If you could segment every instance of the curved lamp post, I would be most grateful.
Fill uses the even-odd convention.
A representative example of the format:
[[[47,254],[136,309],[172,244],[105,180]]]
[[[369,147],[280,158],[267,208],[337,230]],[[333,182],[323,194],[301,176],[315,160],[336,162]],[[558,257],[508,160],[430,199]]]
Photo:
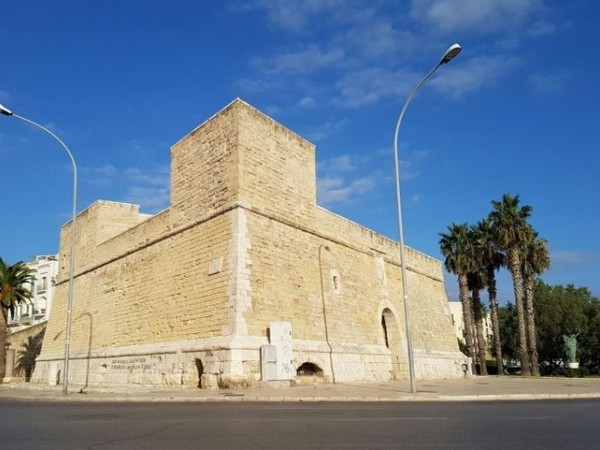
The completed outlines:
[[[65,348],[63,378],[63,389],[62,391],[64,395],[68,394],[68,382],[69,360],[71,333],[71,321],[73,298],[74,254],[75,256],[75,226],[76,212],[77,190],[77,168],[75,160],[71,152],[67,146],[61,139],[48,129],[41,125],[24,117],[14,114],[11,110],[0,104],[0,114],[17,118],[40,129],[55,139],[66,151],[71,161],[73,170],[73,191],[72,208],[71,231],[70,254],[69,280],[68,291],[67,313],[65,335]]]
[[[399,162],[398,151],[398,139],[400,127],[405,113],[413,98],[426,81],[431,77],[438,68],[452,60],[461,50],[461,46],[457,42],[448,48],[440,60],[423,78],[415,87],[408,97],[401,111],[396,125],[394,139],[394,152],[396,193],[398,224],[400,251],[400,259],[402,283],[402,289],[405,318],[405,330],[406,336],[409,368],[410,386],[411,393],[416,393],[415,371],[415,367],[410,326],[410,320],[407,290],[407,282],[404,251],[404,243],[402,217],[400,186]]]

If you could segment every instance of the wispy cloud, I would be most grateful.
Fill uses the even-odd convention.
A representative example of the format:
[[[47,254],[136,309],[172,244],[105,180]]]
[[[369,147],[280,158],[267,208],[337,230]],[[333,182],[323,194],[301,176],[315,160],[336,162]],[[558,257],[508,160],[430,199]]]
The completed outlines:
[[[254,58],[250,61],[252,66],[262,72],[269,74],[277,74],[302,75],[318,71],[323,68],[329,67],[340,63],[344,57],[343,49],[323,50],[314,45],[300,51],[281,54],[270,58]]]
[[[318,203],[327,207],[343,204],[355,204],[366,200],[375,194],[379,187],[390,182],[391,178],[381,169],[381,159],[376,152],[364,152],[361,156],[346,154],[337,155],[319,161],[317,165],[317,195]]]
[[[395,71],[384,68],[376,67],[370,67],[354,71],[344,76],[341,80],[336,83],[337,96],[332,103],[345,107],[354,108],[377,102],[383,98],[400,96],[408,92],[416,79],[417,75],[413,73],[402,71]]]
[[[430,84],[436,89],[452,97],[459,97],[469,92],[477,90],[485,86],[492,85],[500,79],[513,71],[521,62],[518,58],[505,55],[496,55],[471,58],[470,60],[464,61],[459,65],[448,67],[444,72],[444,76],[439,76],[431,80]]]
[[[157,166],[150,168],[143,168],[137,167],[124,170],[123,175],[128,186],[125,196],[125,201],[142,205],[142,209],[153,212],[163,209],[169,205],[170,193],[170,168],[167,166]]]
[[[239,9],[246,10],[261,10],[265,11],[271,25],[284,30],[295,33],[301,33],[307,30],[314,16],[326,12],[340,13],[352,0],[304,0],[300,1],[292,0],[255,0],[242,3]]]
[[[342,130],[346,121],[342,120],[331,119],[320,124],[316,127],[307,130],[302,133],[308,140],[314,142],[318,142],[330,137],[336,134],[341,130]]]
[[[552,267],[560,266],[565,267],[572,267],[590,264],[592,263],[599,264],[600,262],[600,252],[565,251],[553,251],[551,254]]]
[[[558,71],[556,72],[540,72],[530,75],[529,79],[529,83],[537,90],[543,92],[554,92],[558,91],[562,89],[566,82],[568,77],[566,71]]]
[[[141,205],[142,209],[146,211],[155,212],[159,211],[167,207],[170,199],[168,186],[155,187],[133,186],[129,188],[125,201],[127,202]]]
[[[97,187],[110,187],[121,191],[116,200],[139,204],[145,211],[154,212],[163,209],[169,205],[170,179],[170,168],[166,166],[156,166],[148,168],[136,167],[120,169],[108,164],[96,167],[82,167],[81,172],[86,175],[82,179],[86,182]]]
[[[429,152],[425,150],[421,150],[417,151],[411,152],[403,158],[401,158],[399,163],[402,174],[402,180],[408,180],[413,179],[419,176],[421,171],[422,166],[425,161],[429,156]]]
[[[234,82],[235,87],[243,92],[255,94],[264,92],[279,88],[281,83],[276,81],[271,82],[271,80],[267,79],[247,77],[243,77]]]
[[[455,98],[489,87],[526,62],[511,55],[524,38],[544,36],[554,32],[556,26],[550,21],[543,0],[412,0],[409,8],[401,8],[392,1],[342,0],[249,0],[238,3],[237,13],[252,11],[261,13],[267,25],[294,36],[292,42],[285,38],[266,54],[249,56],[248,63],[251,70],[235,83],[242,92],[272,96],[284,111],[296,111],[303,108],[335,109],[340,110],[361,108],[406,95],[422,75],[421,56],[424,49],[430,50],[438,57],[440,33],[468,33],[472,36],[493,34],[495,54],[486,49],[485,56],[461,57],[461,64],[452,65],[429,82],[437,92]],[[326,130],[324,135],[316,133],[310,139],[316,141],[327,136]],[[534,77],[532,83],[537,81],[541,88],[543,81]],[[548,78],[545,86],[551,86]]]
[[[317,165],[318,170],[326,173],[330,173],[351,172],[356,170],[356,162],[351,155],[346,154],[338,156],[332,157],[323,161],[319,162]]]
[[[315,105],[316,104],[316,100],[314,97],[310,96],[306,96],[302,98],[298,101],[298,106],[304,108],[309,108]]]
[[[554,33],[556,30],[556,26],[553,24],[545,20],[539,20],[531,24],[528,28],[528,34],[535,37],[548,35]]]
[[[413,51],[413,49],[419,45],[419,38],[407,29],[400,30],[392,23],[388,17],[378,16],[373,13],[369,16],[363,16],[363,20],[357,20],[350,23],[334,37],[334,41],[338,46],[342,46],[347,49],[346,54],[352,53],[358,58],[364,59],[369,61],[385,59],[390,55],[394,55],[394,59],[402,59]]]
[[[85,166],[80,169],[84,180],[92,185],[97,186],[109,186],[113,184],[116,178],[118,173],[117,169],[114,166],[107,164],[101,166],[95,167],[91,167]]]
[[[340,177],[332,178],[326,178],[318,179],[318,190],[317,188],[318,203],[327,206],[338,203],[354,201],[358,200],[360,196],[370,192],[377,186],[377,177],[375,175],[362,177],[354,180],[347,181]]]
[[[412,0],[411,17],[415,20],[427,23],[434,29],[442,33],[451,33],[459,31],[475,30],[481,33],[492,33],[500,31],[512,31],[520,29],[528,18],[543,7],[543,0]]]

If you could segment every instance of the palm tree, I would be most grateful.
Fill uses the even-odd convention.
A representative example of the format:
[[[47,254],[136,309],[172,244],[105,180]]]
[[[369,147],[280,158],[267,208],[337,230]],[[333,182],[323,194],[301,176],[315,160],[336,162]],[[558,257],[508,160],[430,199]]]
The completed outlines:
[[[480,369],[480,375],[487,375],[486,358],[486,341],[484,336],[483,323],[483,307],[480,296],[480,291],[483,287],[483,278],[480,272],[476,271],[472,271],[467,274],[468,286],[472,294],[472,303],[477,345],[477,357]]]
[[[491,201],[493,209],[489,216],[498,245],[506,252],[507,264],[511,274],[517,311],[519,338],[519,349],[522,374],[527,376],[531,375],[523,301],[523,288],[521,258],[521,248],[528,226],[526,219],[531,215],[531,206],[519,206],[519,195],[513,197],[509,194],[504,194],[501,201]]]
[[[490,304],[492,328],[494,339],[494,351],[498,370],[497,375],[503,375],[503,362],[498,311],[496,280],[495,272],[504,265],[504,254],[500,251],[494,238],[493,231],[489,219],[484,219],[472,227],[475,238],[475,244],[479,254],[485,275],[485,283],[488,293],[488,299]]]
[[[33,279],[33,275],[30,269],[21,261],[9,266],[0,257],[0,301],[2,314],[0,314],[0,382],[5,375],[6,365],[5,359],[6,351],[7,325],[9,312],[13,315],[15,307],[20,303],[26,302],[33,296],[28,288]]]
[[[460,224],[453,224],[448,227],[447,233],[439,233],[440,239],[439,243],[441,252],[445,259],[444,265],[448,271],[458,276],[459,288],[459,298],[462,304],[463,312],[465,339],[469,355],[475,359],[476,355],[473,334],[473,321],[472,312],[473,310],[468,285],[468,274],[472,269],[473,263],[470,251],[469,228],[466,223]]]
[[[522,267],[524,286],[524,297],[527,314],[527,324],[530,360],[532,369],[532,373],[535,377],[540,375],[539,368],[534,304],[533,296],[535,277],[543,272],[550,267],[550,257],[548,247],[548,242],[544,239],[538,238],[538,233],[530,228],[525,245],[523,249],[523,263]]]

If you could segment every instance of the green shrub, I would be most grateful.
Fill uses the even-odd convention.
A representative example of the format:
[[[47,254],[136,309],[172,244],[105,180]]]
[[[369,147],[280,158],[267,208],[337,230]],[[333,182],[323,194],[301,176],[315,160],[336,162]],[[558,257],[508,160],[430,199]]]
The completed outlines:
[[[589,369],[586,367],[581,367],[576,371],[578,372],[577,376],[581,378],[583,378],[589,375],[590,373]]]
[[[486,364],[487,372],[489,375],[497,375],[498,373],[498,369],[497,362],[494,360],[486,360]]]

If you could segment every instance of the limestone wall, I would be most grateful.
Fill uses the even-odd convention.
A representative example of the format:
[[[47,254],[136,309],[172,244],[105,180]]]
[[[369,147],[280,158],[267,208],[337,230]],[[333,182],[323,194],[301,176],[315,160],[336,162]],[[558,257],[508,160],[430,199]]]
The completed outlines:
[[[167,352],[177,352],[184,342],[191,342],[222,335],[224,329],[230,328],[228,306],[230,267],[233,257],[231,243],[231,215],[227,213],[141,246],[142,237],[152,228],[153,219],[98,247],[100,264],[76,276],[74,283],[74,298],[72,315],[71,354],[74,359],[97,359],[95,366],[81,366],[86,378],[107,370],[102,365],[113,365],[111,357],[127,355],[138,355],[143,347],[146,354],[161,353],[160,348],[175,343]],[[49,323],[40,361],[40,379],[52,378],[62,364],[64,345],[64,322],[66,314],[67,281],[57,285],[55,306]],[[74,380],[82,380],[84,374],[73,371]],[[114,204],[98,204],[96,208],[114,208]],[[162,216],[157,216],[158,229],[164,227]],[[108,357],[111,362],[107,363],[102,357]],[[108,254],[113,257],[107,261]]]
[[[300,340],[295,357],[296,368],[305,361],[317,363],[328,377],[341,381],[374,380],[406,375],[407,364],[400,268],[397,243],[320,208],[317,215],[319,233],[261,214],[249,212],[248,227],[250,242],[252,306],[246,315],[250,334],[266,336],[270,322],[280,320],[291,321],[294,337]],[[418,369],[427,379],[460,375],[459,355],[445,296],[440,261],[407,248],[408,288],[413,346],[423,364],[417,363]],[[382,321],[384,310],[389,310],[391,321],[384,332]]]
[[[150,217],[144,214],[140,214],[138,205],[104,201],[98,201],[77,215],[75,246],[76,244],[75,261],[76,273],[84,272],[97,264],[97,247],[104,242],[117,235],[129,229]],[[59,271],[57,281],[59,283],[67,279],[69,274],[70,259],[71,223],[69,221],[61,230],[59,261]]]
[[[171,189],[172,223],[175,228],[182,227],[212,215],[236,201],[238,189],[238,177],[239,107],[232,103],[218,114],[198,127],[173,146],[171,150]]]
[[[42,338],[48,323],[45,321],[40,323],[22,328],[16,331],[11,330],[7,337],[7,342],[8,346],[7,351],[13,353],[12,357],[6,359],[12,359],[13,364],[12,371],[12,378],[20,380],[26,379],[33,372],[35,365],[35,358],[38,347],[40,336]],[[7,368],[7,374],[11,368]]]
[[[240,127],[238,178],[239,192],[239,201],[254,210],[275,215],[306,227],[315,227],[316,188],[315,163],[315,148],[312,144],[253,108],[237,103]]]

